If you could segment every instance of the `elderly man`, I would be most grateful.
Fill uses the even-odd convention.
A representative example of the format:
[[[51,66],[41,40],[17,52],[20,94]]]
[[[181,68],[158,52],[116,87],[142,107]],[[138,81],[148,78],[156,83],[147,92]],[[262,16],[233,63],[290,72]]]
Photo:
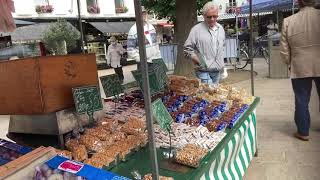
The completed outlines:
[[[210,1],[204,5],[203,9],[203,13],[204,21],[196,25],[192,28],[186,41],[184,45],[184,50],[186,57],[192,60],[197,67],[196,70],[196,75],[202,82],[214,85],[219,83],[220,75],[223,70],[224,66],[224,52],[225,36],[225,32],[223,28],[220,24],[216,22],[218,17],[218,6],[211,1]]]
[[[293,135],[298,139],[306,141],[309,140],[310,117],[308,104],[309,104],[313,80],[315,82],[318,94],[320,95],[320,25],[319,21],[320,19],[320,11],[314,8],[314,0],[298,0],[298,4],[301,10],[296,14],[284,19],[282,30],[281,45],[281,54],[284,61],[290,66],[290,73],[295,99],[295,109],[294,118],[297,128],[297,132]]]
[[[148,63],[152,63],[152,60],[155,59],[161,58],[161,56],[158,42],[157,41],[157,36],[156,31],[154,27],[151,23],[148,22],[148,14],[145,8],[142,5],[142,14],[144,26],[145,43],[146,49],[146,54]],[[137,28],[135,23],[130,29],[128,34],[127,47],[128,58],[136,60],[138,62],[140,62],[139,49],[138,45],[138,41]],[[138,63],[138,68],[139,70],[140,66]]]

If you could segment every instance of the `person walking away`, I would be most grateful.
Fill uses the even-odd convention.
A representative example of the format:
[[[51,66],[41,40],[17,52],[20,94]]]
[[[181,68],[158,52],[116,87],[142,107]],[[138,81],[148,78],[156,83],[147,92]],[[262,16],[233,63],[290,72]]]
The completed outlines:
[[[196,71],[196,75],[203,83],[207,83],[210,85],[214,85],[218,84],[222,73],[224,68],[224,55],[225,33],[224,28],[217,22],[218,14],[218,6],[211,1],[204,5],[203,9],[203,13],[204,21],[196,25],[192,28],[186,41],[184,45],[184,52],[187,58],[192,60],[195,65],[197,66]]]
[[[314,9],[314,0],[298,0],[298,4],[301,10],[296,14],[284,19],[281,37],[281,51],[280,53],[285,63],[289,65],[291,81],[295,97],[295,107],[294,118],[297,129],[297,132],[293,135],[298,139],[306,141],[309,140],[310,117],[309,108],[309,104],[313,80],[315,82],[318,95],[320,95],[320,28],[320,10]]]
[[[110,39],[110,45],[108,46],[107,57],[107,61],[109,61],[112,68],[114,68],[115,72],[118,76],[120,81],[124,81],[122,80],[124,79],[123,72],[121,64],[121,57],[124,53],[125,51],[123,47],[119,42],[118,44],[116,37],[114,36],[113,35]]]
[[[146,56],[148,64],[151,65],[153,59],[157,59],[161,58],[161,55],[157,38],[156,30],[152,24],[148,22],[148,14],[143,5],[142,8],[142,13],[144,28],[145,41],[146,51]],[[128,58],[133,59],[138,62],[138,69],[141,69],[139,52],[138,41],[137,28],[135,23],[130,29],[128,33],[127,48]]]
[[[275,23],[274,22],[271,18],[269,21],[269,24],[267,26],[267,35],[270,36],[271,36],[277,33],[278,31],[278,25]]]

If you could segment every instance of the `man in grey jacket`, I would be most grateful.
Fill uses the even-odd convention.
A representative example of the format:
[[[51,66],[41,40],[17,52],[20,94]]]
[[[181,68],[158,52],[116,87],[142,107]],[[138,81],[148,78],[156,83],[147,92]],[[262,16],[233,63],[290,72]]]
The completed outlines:
[[[220,75],[223,70],[224,66],[224,52],[225,36],[225,32],[223,28],[220,24],[216,22],[218,17],[218,6],[211,1],[210,1],[204,5],[203,9],[203,13],[204,21],[196,25],[192,28],[186,41],[184,45],[184,51],[188,59],[190,59],[197,65],[196,72],[197,77],[204,83],[213,84],[218,84],[220,79]]]

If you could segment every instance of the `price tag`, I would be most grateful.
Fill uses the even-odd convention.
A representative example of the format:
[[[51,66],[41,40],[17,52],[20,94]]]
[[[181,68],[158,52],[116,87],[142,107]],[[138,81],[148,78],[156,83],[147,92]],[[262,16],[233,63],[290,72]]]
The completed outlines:
[[[161,100],[162,99],[158,99],[152,103],[152,109],[153,115],[160,126],[160,128],[168,132],[172,131],[171,130],[171,125],[173,121],[172,117],[171,116],[167,110],[167,109]]]
[[[93,113],[96,111],[103,109],[103,106],[101,101],[101,97],[99,89],[95,86],[87,86],[85,87],[80,87],[72,88],[73,96],[75,104],[76,110],[78,114],[82,114],[87,113],[89,117],[89,121],[92,126],[93,122]]]
[[[149,83],[150,91],[151,95],[154,95],[163,90],[164,89],[160,86],[158,78],[156,74],[156,72],[149,70],[148,74],[149,78]],[[143,90],[143,82],[142,75],[139,71],[135,70],[136,71],[132,71],[132,73],[134,77],[137,82],[137,83],[141,90]]]
[[[121,83],[119,79],[118,75],[114,74],[110,75],[100,77],[101,82],[105,93],[106,95],[106,97],[117,96],[122,93],[123,93],[124,88]]]

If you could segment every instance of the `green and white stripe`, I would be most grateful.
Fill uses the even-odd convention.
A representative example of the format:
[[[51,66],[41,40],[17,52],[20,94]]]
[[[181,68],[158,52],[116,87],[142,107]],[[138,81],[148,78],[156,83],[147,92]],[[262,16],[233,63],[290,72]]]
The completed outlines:
[[[231,138],[225,147],[221,151],[215,159],[211,165],[205,173],[201,178],[201,180],[214,179],[218,180],[225,179],[229,180],[230,179],[242,179],[242,178],[246,171],[257,149],[256,148],[257,139],[256,132],[256,111],[254,110],[247,118],[238,129]]]

